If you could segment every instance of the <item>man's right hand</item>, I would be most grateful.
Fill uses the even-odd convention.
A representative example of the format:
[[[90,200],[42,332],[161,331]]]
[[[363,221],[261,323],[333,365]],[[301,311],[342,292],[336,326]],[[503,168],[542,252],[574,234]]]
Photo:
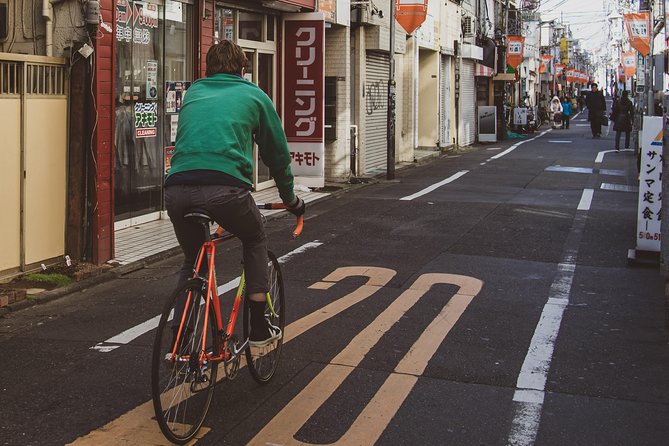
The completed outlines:
[[[302,216],[305,212],[306,206],[304,201],[300,198],[296,196],[292,203],[287,204],[287,210],[297,217]]]

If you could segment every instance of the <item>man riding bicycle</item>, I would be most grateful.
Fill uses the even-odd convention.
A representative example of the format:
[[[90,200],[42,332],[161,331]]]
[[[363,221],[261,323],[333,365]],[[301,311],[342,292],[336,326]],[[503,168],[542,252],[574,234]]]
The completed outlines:
[[[247,59],[242,49],[234,43],[226,40],[211,47],[206,56],[206,78],[195,81],[185,96],[180,110],[175,151],[171,161],[171,168],[165,183],[165,205],[179,243],[184,253],[184,262],[180,272],[178,288],[191,277],[198,252],[204,240],[200,225],[184,218],[185,214],[194,210],[204,210],[220,225],[240,239],[242,243],[247,297],[250,301],[251,316],[250,345],[260,348],[282,337],[280,329],[270,324],[264,316],[268,279],[267,242],[261,215],[251,194],[254,162],[253,141],[257,144],[262,159],[276,183],[281,199],[291,213],[297,216],[304,214],[306,204],[293,192],[293,176],[290,166],[290,155],[283,127],[271,100],[258,86],[243,78]]]

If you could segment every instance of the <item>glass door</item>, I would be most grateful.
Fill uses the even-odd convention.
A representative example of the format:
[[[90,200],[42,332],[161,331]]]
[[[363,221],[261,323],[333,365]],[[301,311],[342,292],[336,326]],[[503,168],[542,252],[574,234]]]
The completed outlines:
[[[257,84],[274,102],[274,54],[263,53],[257,50],[245,50],[248,62],[245,72],[245,78],[250,81]],[[260,159],[257,146],[254,145],[254,155],[255,161],[254,176],[254,180],[256,190],[261,190],[275,185],[271,177],[268,169]]]
[[[244,49],[248,62],[245,72],[245,78],[251,82],[255,83],[276,103],[276,28],[277,16],[248,11],[225,8],[217,9],[216,28],[216,37],[234,41]],[[258,154],[257,146],[254,147],[255,164],[254,169],[254,186],[256,190],[266,189],[275,185],[266,166],[261,161]]]
[[[161,63],[163,51],[163,5],[155,2],[126,0],[116,2],[117,17],[116,30],[117,49],[116,62],[116,96],[115,111],[116,117],[115,140],[115,173],[114,184],[115,220],[120,221],[153,214],[147,219],[156,219],[162,204],[163,161],[162,152],[162,71]]]

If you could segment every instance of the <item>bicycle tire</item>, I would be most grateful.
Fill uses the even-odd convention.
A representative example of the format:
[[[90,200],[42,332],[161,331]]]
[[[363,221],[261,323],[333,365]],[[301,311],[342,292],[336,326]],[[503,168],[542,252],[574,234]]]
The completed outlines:
[[[206,287],[201,280],[190,279],[187,283],[174,292],[164,307],[155,337],[152,358],[152,397],[156,418],[162,432],[169,441],[178,444],[184,444],[193,439],[203,424],[212,401],[219,363],[213,361],[200,367],[199,354],[201,350],[203,333],[208,329],[206,352],[219,352],[219,346],[215,311],[210,307],[208,328],[203,328],[206,298]],[[191,304],[181,312],[186,315],[183,332],[176,358],[172,356],[174,338],[173,327],[179,328],[179,318],[171,315],[178,313],[175,309],[180,301],[184,303],[189,292],[191,296]]]
[[[283,335],[280,339],[265,347],[259,348],[248,346],[245,352],[247,364],[250,373],[254,380],[260,384],[265,384],[271,380],[277,368],[279,362],[283,344]],[[285,336],[285,307],[284,284],[280,266],[274,254],[268,251],[269,265],[269,290],[272,303],[276,315],[272,314],[268,305],[266,303],[265,314],[272,325],[278,326]],[[248,339],[250,331],[250,306],[247,298],[244,302],[243,321],[243,334],[245,339]]]

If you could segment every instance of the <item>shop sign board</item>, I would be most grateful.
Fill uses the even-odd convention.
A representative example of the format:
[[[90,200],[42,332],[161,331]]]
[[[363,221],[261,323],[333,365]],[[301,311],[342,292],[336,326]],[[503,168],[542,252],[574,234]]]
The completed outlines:
[[[127,0],[116,0],[116,26],[115,33],[117,41],[148,45],[151,41],[151,34],[150,29],[158,27],[159,21],[159,16],[158,5],[153,3],[135,2],[131,3]]]
[[[323,14],[317,13],[284,15],[284,52],[285,56],[284,93],[284,127],[290,151],[292,170],[298,183],[311,187],[324,187],[324,38],[325,30]]]
[[[153,137],[157,136],[157,105],[155,102],[151,103],[144,103],[138,102],[134,104],[136,137],[141,138]]]
[[[663,117],[643,116],[643,132],[641,132],[641,153],[637,223],[637,250],[645,251],[660,252],[661,242],[662,182],[663,140],[664,134]]]

